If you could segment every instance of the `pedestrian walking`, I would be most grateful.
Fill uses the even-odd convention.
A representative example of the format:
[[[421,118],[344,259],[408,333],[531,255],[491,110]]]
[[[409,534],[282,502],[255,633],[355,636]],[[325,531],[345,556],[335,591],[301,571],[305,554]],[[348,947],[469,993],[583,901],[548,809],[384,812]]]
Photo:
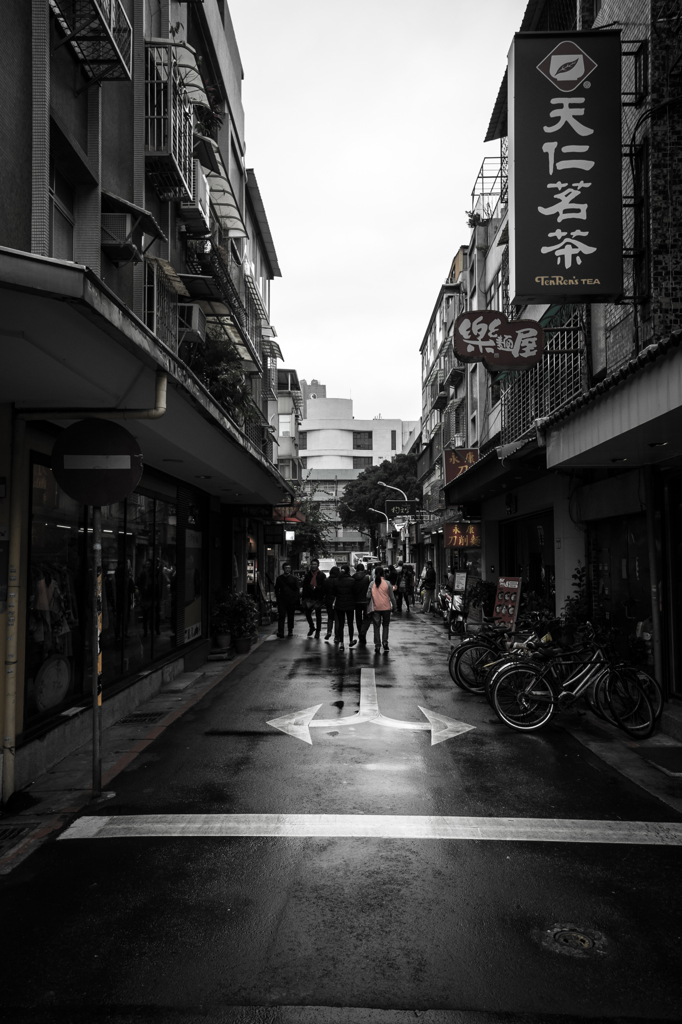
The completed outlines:
[[[327,577],[324,583],[324,602],[327,615],[327,631],[324,640],[328,641],[336,631],[335,620],[335,601],[334,584],[340,573],[339,567],[335,565],[331,568]]]
[[[339,575],[334,582],[333,589],[335,597],[335,614],[336,632],[335,639],[340,651],[344,649],[344,628],[347,621],[349,637],[349,647],[355,646],[357,641],[354,637],[355,589],[354,579],[350,576],[349,565],[343,565]]]
[[[368,588],[371,581],[371,577],[365,567],[364,563],[359,562],[356,567],[356,571],[353,577],[355,588],[355,618],[360,645],[366,645],[366,635],[370,621],[367,616]]]
[[[399,562],[395,586],[395,590],[397,606],[397,611],[401,614],[404,601],[406,610],[407,615],[410,615],[410,595],[414,593],[414,576],[409,565]]]
[[[394,565],[391,565],[386,568],[385,579],[392,585],[396,584],[397,577],[397,573],[396,569]]]
[[[297,579],[292,573],[290,563],[285,562],[282,567],[282,574],[275,580],[275,593],[278,611],[278,629],[277,634],[278,638],[284,638],[284,626],[286,618],[289,637],[293,636],[295,612],[299,604],[299,584]]]
[[[433,561],[427,561],[424,575],[423,588],[423,600],[422,613],[428,613],[434,600],[436,585],[436,573],[433,567]]]
[[[368,614],[371,610],[374,626],[374,634],[375,654],[380,653],[382,642],[384,653],[389,651],[388,637],[391,612],[396,610],[396,601],[394,591],[390,581],[383,579],[381,567],[376,567],[374,579],[368,590]]]
[[[309,627],[308,638],[314,637],[319,638],[321,632],[322,606],[325,596],[325,583],[327,578],[325,573],[319,569],[319,563],[318,559],[311,559],[310,569],[304,577],[302,589],[302,598],[303,608]],[[313,622],[313,612],[315,616],[315,622]]]

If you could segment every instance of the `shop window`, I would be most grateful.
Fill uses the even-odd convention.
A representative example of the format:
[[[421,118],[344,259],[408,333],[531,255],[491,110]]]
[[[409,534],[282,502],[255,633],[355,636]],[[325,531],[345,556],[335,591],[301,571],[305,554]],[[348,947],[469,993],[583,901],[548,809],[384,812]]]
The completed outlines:
[[[24,720],[29,723],[52,712],[88,691],[89,683],[84,680],[84,641],[87,637],[87,616],[84,600],[84,509],[60,490],[48,465],[36,459],[32,466],[31,521],[27,598]]]
[[[372,439],[372,431],[353,431],[353,448],[356,450],[372,450],[373,446]]]
[[[102,508],[102,679],[104,687],[161,659],[183,644],[203,635],[205,572],[205,516],[200,498],[182,487],[176,501],[174,484],[164,481],[158,486],[168,492],[165,497],[143,487],[118,504]],[[89,646],[90,596],[88,539],[92,536],[91,511],[76,504],[60,490],[44,457],[36,455],[32,467],[31,522],[28,577],[24,722],[30,727],[70,706],[89,700],[91,681]],[[178,594],[184,597],[178,608]]]

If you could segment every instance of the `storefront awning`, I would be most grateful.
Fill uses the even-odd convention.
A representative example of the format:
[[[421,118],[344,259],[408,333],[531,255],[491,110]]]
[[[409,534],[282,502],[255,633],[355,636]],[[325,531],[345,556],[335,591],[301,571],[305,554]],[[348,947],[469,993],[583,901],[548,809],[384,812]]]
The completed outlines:
[[[475,505],[507,490],[519,487],[544,475],[546,471],[544,450],[538,447],[536,440],[532,440],[508,457],[500,458],[496,450],[488,453],[458,478],[445,487],[446,502],[448,506],[465,505]]]

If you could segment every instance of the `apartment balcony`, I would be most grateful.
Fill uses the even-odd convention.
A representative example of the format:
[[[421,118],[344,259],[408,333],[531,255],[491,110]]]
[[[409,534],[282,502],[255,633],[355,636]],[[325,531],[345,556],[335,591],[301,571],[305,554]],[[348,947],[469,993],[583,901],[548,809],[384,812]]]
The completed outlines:
[[[144,320],[148,327],[171,351],[178,353],[178,292],[160,260],[148,257],[145,261],[144,308]]]
[[[49,0],[51,8],[65,36],[57,46],[69,44],[93,81],[132,80],[132,29],[121,0]]]
[[[443,386],[446,387],[454,385],[461,379],[464,374],[465,366],[451,351],[445,353],[443,360]]]
[[[501,379],[501,443],[506,444],[514,442],[533,430],[536,419],[548,416],[560,409],[587,389],[587,371],[584,336],[578,312],[568,317],[564,324],[546,327],[546,345],[543,357],[540,363],[526,371],[510,372]]]
[[[145,153],[148,176],[160,199],[164,201],[177,200],[191,203],[193,198],[193,106],[178,63],[176,48],[171,44],[157,42],[147,46],[145,84],[146,98]]]

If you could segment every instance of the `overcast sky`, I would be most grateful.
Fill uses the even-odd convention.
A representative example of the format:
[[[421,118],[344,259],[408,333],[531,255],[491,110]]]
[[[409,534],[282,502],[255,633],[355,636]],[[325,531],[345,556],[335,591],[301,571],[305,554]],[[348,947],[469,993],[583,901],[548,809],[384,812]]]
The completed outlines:
[[[497,154],[499,143],[482,144],[514,34],[519,28],[526,0],[228,0],[244,67],[247,164],[256,170],[283,275],[273,286],[272,315],[287,366],[297,370],[300,377],[326,384],[329,397],[353,397],[355,417],[419,418],[421,404],[419,349],[436,297],[458,247],[470,240],[465,215],[482,158]]]

